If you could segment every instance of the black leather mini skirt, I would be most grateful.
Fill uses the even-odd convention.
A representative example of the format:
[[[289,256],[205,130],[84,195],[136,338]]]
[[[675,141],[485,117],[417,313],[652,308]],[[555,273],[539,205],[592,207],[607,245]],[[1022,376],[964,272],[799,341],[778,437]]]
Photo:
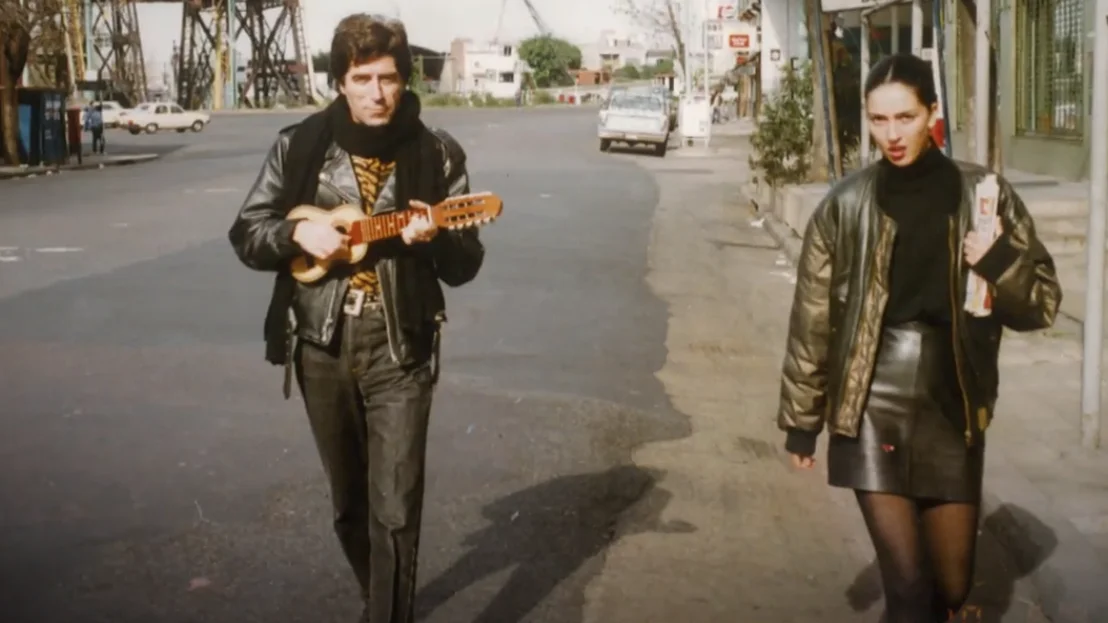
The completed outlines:
[[[964,407],[956,373],[952,336],[949,328],[913,322],[884,328],[869,394],[856,438],[831,435],[827,457],[830,485],[864,491],[887,493],[922,499],[975,503],[980,501],[984,462],[983,443],[970,448],[965,443]]]

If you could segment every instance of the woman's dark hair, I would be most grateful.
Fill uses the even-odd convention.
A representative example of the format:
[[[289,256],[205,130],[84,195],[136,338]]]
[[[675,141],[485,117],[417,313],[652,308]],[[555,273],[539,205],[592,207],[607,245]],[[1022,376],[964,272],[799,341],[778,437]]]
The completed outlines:
[[[896,83],[903,85],[915,91],[918,98],[923,105],[929,108],[938,102],[937,90],[935,85],[932,66],[929,62],[911,54],[900,53],[888,56],[883,58],[872,67],[865,81],[864,93],[867,98],[874,89],[885,84]]]
[[[411,76],[413,68],[413,61],[405,26],[398,20],[363,13],[348,16],[339,23],[335,30],[332,42],[330,58],[330,78],[333,84],[341,84],[349,70],[356,64],[360,64],[379,57],[390,56],[394,59],[401,78],[407,82]]]

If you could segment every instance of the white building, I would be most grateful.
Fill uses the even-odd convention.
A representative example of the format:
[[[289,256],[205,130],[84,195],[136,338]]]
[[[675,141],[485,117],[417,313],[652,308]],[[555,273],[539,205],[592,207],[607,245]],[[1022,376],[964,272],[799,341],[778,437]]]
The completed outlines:
[[[707,30],[706,36],[709,53],[709,73],[711,77],[717,78],[734,69],[741,59],[751,57],[758,53],[761,47],[757,22],[734,19],[721,19],[717,18],[708,20],[705,26]]]
[[[531,69],[519,56],[516,44],[503,42],[477,43],[469,39],[456,39],[452,42],[450,55],[444,67],[440,91],[464,95],[485,94],[502,99],[514,98],[525,85]]]
[[[631,65],[641,67],[649,63],[648,56],[651,51],[649,46],[639,38],[633,38],[619,33],[613,30],[604,30],[596,41],[578,46],[582,54],[582,67],[591,70],[603,70],[614,71],[623,67]]]
[[[767,96],[777,91],[785,67],[792,62],[804,63],[809,57],[806,19],[804,9],[804,0],[771,0],[761,2],[761,52],[760,65],[762,94]]]

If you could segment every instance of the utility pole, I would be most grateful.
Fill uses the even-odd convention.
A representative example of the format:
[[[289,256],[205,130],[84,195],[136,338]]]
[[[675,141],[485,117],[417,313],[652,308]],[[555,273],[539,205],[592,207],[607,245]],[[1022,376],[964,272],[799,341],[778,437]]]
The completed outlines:
[[[895,4],[888,8],[890,12],[891,34],[891,49],[894,54],[900,52],[900,18],[899,5]]]
[[[1097,0],[1094,17],[1093,87],[1091,139],[1090,196],[1086,249],[1087,259],[1086,309],[1084,328],[1081,431],[1083,448],[1098,448],[1100,441],[1103,342],[1104,320],[1106,211],[1108,211],[1108,0]]]
[[[990,140],[990,111],[989,107],[990,95],[990,33],[992,21],[991,16],[991,0],[976,0],[975,70],[974,75],[974,115],[975,159],[982,166],[989,167]]]
[[[685,95],[687,99],[693,97],[693,70],[689,66],[689,43],[693,38],[693,9],[689,0],[680,3],[680,8],[685,14],[685,34],[683,38],[685,41],[685,58],[683,62],[685,69]]]

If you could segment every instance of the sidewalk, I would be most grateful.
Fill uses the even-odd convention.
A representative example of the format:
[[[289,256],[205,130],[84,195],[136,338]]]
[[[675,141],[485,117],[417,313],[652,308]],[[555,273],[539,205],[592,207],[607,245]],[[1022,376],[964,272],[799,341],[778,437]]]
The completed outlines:
[[[1001,355],[1001,385],[997,419],[990,429],[986,481],[985,530],[1006,546],[1020,575],[1025,575],[1039,598],[1043,610],[1050,621],[1078,623],[1108,621],[1108,449],[1089,451],[1080,448],[1081,336],[1079,324],[1063,316],[1051,330],[1029,334],[1006,333]],[[801,185],[770,194],[749,184],[744,191],[753,201],[768,230],[781,245],[791,262],[798,255],[800,234],[827,185]]]
[[[75,157],[71,157],[71,163],[59,166],[39,166],[35,167],[23,166],[18,167],[8,166],[0,166],[0,180],[16,178],[33,177],[40,175],[49,175],[63,172],[95,169],[148,162],[158,158],[158,154],[129,154],[125,155],[84,155],[80,164],[78,164]]]

